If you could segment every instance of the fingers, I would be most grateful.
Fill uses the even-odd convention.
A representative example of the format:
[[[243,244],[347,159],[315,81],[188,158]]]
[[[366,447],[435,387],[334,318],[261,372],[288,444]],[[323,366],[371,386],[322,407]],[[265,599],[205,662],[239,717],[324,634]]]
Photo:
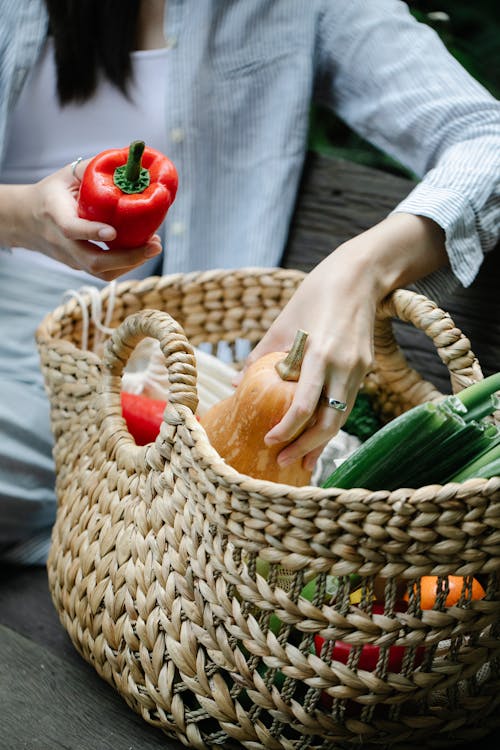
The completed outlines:
[[[59,227],[64,237],[70,240],[76,240],[92,242],[110,242],[116,238],[116,231],[112,226],[98,222],[94,222],[62,214],[60,215],[54,215],[54,219]]]
[[[340,430],[346,419],[355,397],[351,390],[357,390],[359,383],[351,379],[352,389],[342,385],[340,379],[335,381],[335,398],[350,404],[344,412],[328,407],[323,395],[324,389],[322,383],[318,380],[314,382],[303,382],[301,377],[292,405],[283,418],[265,437],[266,444],[286,442],[298,434],[298,438],[289,444],[278,456],[278,462],[282,467],[294,462],[304,456],[304,467],[308,469],[313,468],[317,458],[328,441]]]
[[[76,182],[78,187],[82,179],[85,170],[91,159],[84,159],[81,157],[79,157],[70,164],[65,167],[64,170],[66,172],[67,176],[72,182]]]
[[[92,242],[110,242],[116,238],[116,230],[111,225],[100,222],[91,221],[78,217],[76,207],[76,194],[65,189],[59,190],[55,185],[47,195],[47,205],[44,212],[59,229],[64,238],[71,240],[76,240]]]
[[[161,239],[155,234],[143,247],[128,249],[115,247],[111,250],[105,245],[116,239],[117,233],[114,227],[106,223],[89,221],[78,216],[76,198],[80,175],[79,170],[84,168],[85,162],[76,165],[73,176],[71,164],[33,185],[21,186],[23,193],[22,208],[16,220],[15,231],[16,244],[38,251],[76,270],[82,270],[103,280],[109,281],[131,271],[162,252]]]
[[[161,241],[158,235],[154,235],[143,247],[110,250],[104,245],[116,239],[117,233],[112,225],[80,218],[76,213],[76,195],[66,189],[60,190],[54,180],[48,192],[44,215],[48,217],[49,223],[56,228],[59,235],[58,246],[51,254],[59,260],[74,268],[85,271],[105,281],[109,281],[140,266],[147,260],[160,254],[162,250]],[[70,174],[73,181],[77,179],[78,171],[86,162],[82,162],[75,170],[75,178],[71,173],[71,166],[66,167],[64,171]]]
[[[156,235],[143,247],[139,248],[119,250],[120,249],[107,250],[97,247],[92,242],[78,241],[74,243],[72,255],[73,259],[72,267],[84,270],[96,277],[106,281],[110,281],[140,266],[147,260],[161,254],[162,250],[160,238]]]
[[[313,344],[306,351],[302,365],[300,377],[291,406],[282,419],[266,436],[265,441],[268,445],[283,443],[290,443],[278,455],[278,463],[283,467],[303,457],[303,464],[306,469],[312,470],[317,459],[327,442],[341,429],[349,414],[362,381],[368,369],[371,357],[358,356],[362,348],[360,343],[356,357],[347,351],[345,361],[330,352],[338,351],[338,347],[314,352]],[[346,405],[345,411],[328,405],[326,396]]]
[[[330,415],[331,410],[326,407],[320,406],[318,411],[317,420],[313,426],[305,430],[301,433],[300,437],[280,452],[277,459],[280,466],[286,466],[303,457],[303,462],[304,468],[311,470],[313,469],[317,459],[325,446],[328,442],[341,428],[346,418],[335,418]]]

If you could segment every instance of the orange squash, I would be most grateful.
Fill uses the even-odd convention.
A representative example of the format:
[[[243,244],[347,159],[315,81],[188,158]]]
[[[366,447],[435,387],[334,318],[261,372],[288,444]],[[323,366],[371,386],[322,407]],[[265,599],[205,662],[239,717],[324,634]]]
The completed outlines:
[[[311,472],[303,467],[301,458],[287,467],[280,467],[276,459],[280,451],[290,442],[268,446],[263,441],[268,431],[280,421],[292,402],[298,377],[297,362],[302,360],[305,337],[299,343],[297,338],[290,352],[273,352],[265,355],[248,367],[234,394],[211,407],[200,420],[212,445],[226,462],[239,472],[253,477],[296,486],[306,485],[310,482]]]
[[[423,576],[420,580],[420,605],[423,610],[434,608],[437,598],[437,590],[438,576]],[[443,606],[450,607],[455,606],[461,599],[465,581],[465,577],[449,575],[448,577],[448,593]],[[486,594],[484,588],[476,578],[472,578],[471,585],[471,591],[465,601],[471,600],[482,599]],[[409,600],[408,591],[404,596],[405,601]]]

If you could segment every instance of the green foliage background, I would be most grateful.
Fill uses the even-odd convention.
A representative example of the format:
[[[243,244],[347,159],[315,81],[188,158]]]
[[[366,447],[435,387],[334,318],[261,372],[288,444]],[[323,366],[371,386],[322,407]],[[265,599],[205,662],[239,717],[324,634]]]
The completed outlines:
[[[449,50],[469,72],[496,97],[500,98],[500,0],[406,0],[412,13],[420,22],[427,23],[435,29]],[[316,106],[311,113],[310,145],[312,149],[404,176],[413,176],[401,165],[354,133],[342,121],[329,111]],[[433,16],[438,12],[444,13],[448,16],[448,20]]]

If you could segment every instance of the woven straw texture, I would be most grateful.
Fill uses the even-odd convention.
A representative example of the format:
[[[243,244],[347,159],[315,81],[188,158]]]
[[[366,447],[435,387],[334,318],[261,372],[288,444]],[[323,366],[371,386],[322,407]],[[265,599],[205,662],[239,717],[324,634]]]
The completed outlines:
[[[58,510],[47,568],[54,605],[76,648],[143,718],[192,748],[234,747],[308,750],[361,747],[452,747],[481,738],[499,724],[500,594],[498,580],[500,553],[500,478],[387,492],[294,487],[249,478],[228,467],[211,446],[193,413],[197,404],[195,347],[207,342],[215,351],[224,341],[234,353],[238,340],[257,342],[304,277],[300,272],[280,269],[245,269],[158,277],[118,284],[110,324],[116,330],[103,344],[102,353],[82,349],[82,307],[73,301],[59,307],[45,319],[36,333],[46,385],[50,397],[57,473]],[[422,296],[398,289],[380,308],[376,331],[376,361],[364,384],[387,419],[425,400],[438,400],[442,395],[408,367],[392,336],[391,317],[399,317],[426,331],[449,370],[455,391],[483,376],[468,341],[445,312]],[[149,336],[159,339],[170,381],[169,401],[159,436],[154,444],[138,447],[126,429],[120,406],[121,375],[137,342]],[[471,600],[471,577],[457,606],[445,607],[447,575],[480,576],[487,596]],[[444,587],[433,610],[420,609],[419,578],[436,574]],[[385,612],[372,612],[374,576],[385,577]],[[359,666],[364,646],[379,646],[379,660],[370,670]],[[401,582],[414,592],[406,612],[394,607]],[[335,640],[353,645],[347,664],[331,657]],[[361,602],[349,602],[349,575],[362,576]],[[317,575],[317,594],[311,602],[299,595],[305,583]],[[397,671],[389,671],[391,647],[406,647]],[[324,599],[328,576],[339,576],[336,598]],[[109,288],[101,292],[103,309],[109,304]],[[326,640],[322,648],[314,649],[318,634]],[[89,350],[97,342],[91,329]]]

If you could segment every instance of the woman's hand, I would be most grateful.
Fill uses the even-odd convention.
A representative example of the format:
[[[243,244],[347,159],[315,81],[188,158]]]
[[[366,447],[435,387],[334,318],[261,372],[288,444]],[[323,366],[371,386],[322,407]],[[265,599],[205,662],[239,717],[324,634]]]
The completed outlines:
[[[40,252],[72,268],[85,271],[105,281],[109,281],[141,265],[148,259],[161,253],[161,239],[156,235],[142,248],[104,250],[93,243],[110,241],[116,237],[116,231],[111,225],[80,219],[77,212],[77,198],[80,180],[78,175],[83,173],[88,161],[79,163],[74,175],[70,165],[32,185],[0,185],[0,243],[12,247],[20,246]]]
[[[352,407],[360,386],[373,360],[373,338],[375,314],[378,302],[392,290],[424,276],[447,263],[443,232],[437,224],[423,217],[400,213],[392,215],[376,226],[342,245],[310,272],[248,359],[246,366],[269,351],[286,351],[290,348],[297,329],[301,328],[309,334],[296,392],[291,406],[283,418],[266,436],[266,444],[286,442],[299,432],[299,437],[280,452],[278,462],[285,466],[303,455],[305,468],[312,468],[326,443],[343,425]],[[325,396],[347,403],[347,411],[339,411],[327,405]]]
[[[311,470],[326,443],[342,426],[355,400],[359,386],[373,360],[373,331],[377,296],[371,275],[359,272],[347,245],[342,245],[308,274],[294,295],[250,356],[248,364],[269,351],[288,351],[298,328],[309,332],[300,375],[292,405],[283,418],[266,436],[266,444],[286,442],[299,432],[299,437],[279,453],[278,460],[282,466],[291,463],[301,456],[305,456],[304,467]],[[327,406],[323,396],[327,396],[347,404],[347,410],[343,412]]]

